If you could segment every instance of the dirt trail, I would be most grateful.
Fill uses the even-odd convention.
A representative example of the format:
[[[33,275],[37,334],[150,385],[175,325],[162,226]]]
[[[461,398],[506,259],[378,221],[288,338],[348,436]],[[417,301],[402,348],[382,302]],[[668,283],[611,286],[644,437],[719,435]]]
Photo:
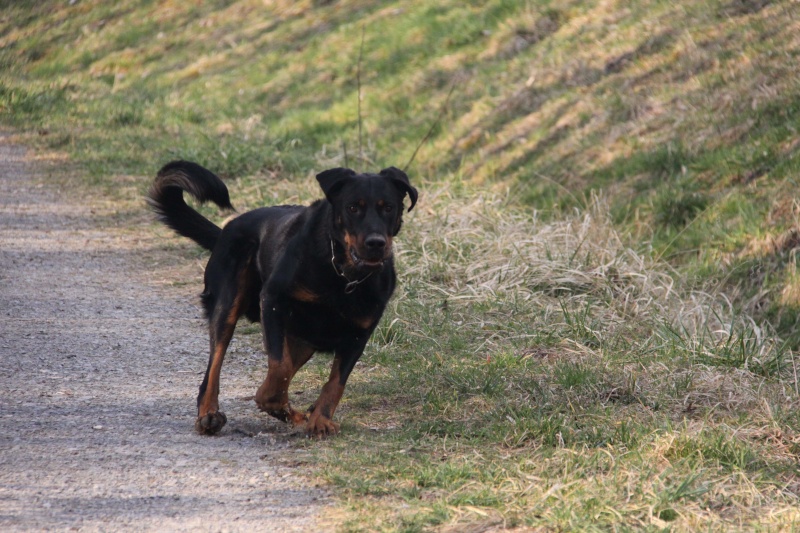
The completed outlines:
[[[0,530],[60,530],[325,531],[320,518],[327,505],[325,493],[302,476],[303,451],[291,446],[285,429],[257,412],[251,400],[264,360],[256,346],[234,342],[224,370],[222,404],[230,423],[218,437],[200,437],[193,432],[194,400],[206,361],[207,339],[196,296],[200,289],[197,265],[181,266],[180,258],[165,259],[164,240],[130,222],[111,202],[82,203],[63,194],[7,135],[0,134],[0,385]],[[179,280],[182,275],[190,276],[187,286],[172,286],[160,280]]]

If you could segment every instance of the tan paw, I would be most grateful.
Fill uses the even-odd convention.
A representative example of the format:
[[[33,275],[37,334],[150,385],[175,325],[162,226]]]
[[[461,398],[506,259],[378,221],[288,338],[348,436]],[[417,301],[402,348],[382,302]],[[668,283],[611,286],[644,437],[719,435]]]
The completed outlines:
[[[325,438],[337,434],[340,429],[340,425],[328,418],[316,413],[312,412],[308,419],[306,426],[306,433],[311,438]]]
[[[218,411],[213,413],[208,413],[202,416],[198,416],[195,423],[195,428],[198,433],[206,435],[212,435],[218,433],[227,422],[227,417],[223,412]]]

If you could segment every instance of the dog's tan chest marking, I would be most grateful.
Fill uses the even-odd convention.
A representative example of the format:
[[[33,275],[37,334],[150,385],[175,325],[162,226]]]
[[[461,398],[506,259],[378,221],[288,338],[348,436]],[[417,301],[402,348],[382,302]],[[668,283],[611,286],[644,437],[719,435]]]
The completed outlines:
[[[375,321],[375,317],[371,317],[360,317],[351,319],[354,324],[360,328],[366,330],[370,329],[374,325]]]
[[[319,299],[319,295],[307,288],[303,286],[297,286],[292,293],[291,296],[293,299],[301,302],[312,303],[316,303]]]

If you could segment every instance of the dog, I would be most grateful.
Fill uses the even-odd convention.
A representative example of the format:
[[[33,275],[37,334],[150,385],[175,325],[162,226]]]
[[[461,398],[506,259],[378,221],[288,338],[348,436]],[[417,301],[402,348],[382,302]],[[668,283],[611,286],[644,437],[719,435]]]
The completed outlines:
[[[347,168],[332,168],[315,176],[325,196],[307,206],[287,205],[264,207],[241,214],[220,228],[184,202],[184,191],[202,203],[210,201],[221,208],[233,210],[226,185],[212,171],[189,161],[173,161],[159,170],[145,200],[164,224],[212,252],[204,273],[204,288],[201,298],[209,328],[210,355],[205,376],[199,389],[195,429],[201,434],[216,435],[228,421],[218,402],[221,366],[240,316],[261,324],[269,371],[253,398],[259,409],[278,419],[296,426],[304,424],[308,436],[321,438],[339,433],[340,425],[332,420],[349,376],[379,322],[396,285],[393,239],[401,230],[405,196],[411,201],[407,211],[413,210],[419,196],[405,172],[390,166],[377,174],[359,173]],[[330,375],[315,403],[305,412],[297,411],[290,405],[288,391],[293,376],[317,352],[332,352],[334,356]]]

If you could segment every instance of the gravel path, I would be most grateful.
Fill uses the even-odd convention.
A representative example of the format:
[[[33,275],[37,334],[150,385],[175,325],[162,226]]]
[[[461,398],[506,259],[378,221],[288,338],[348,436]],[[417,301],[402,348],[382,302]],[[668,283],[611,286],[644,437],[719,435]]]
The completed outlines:
[[[201,290],[199,261],[186,261],[184,252],[165,253],[165,246],[192,245],[155,234],[146,225],[142,203],[129,204],[98,200],[81,201],[59,192],[45,165],[28,162],[25,149],[13,144],[9,136],[0,133],[0,398],[0,531],[43,530],[322,531],[327,495],[303,475],[303,451],[292,444],[293,437],[282,425],[257,412],[251,398],[265,369],[264,357],[252,340],[234,341],[224,367],[222,404],[230,422],[218,437],[200,437],[193,432],[194,401],[207,359],[207,337],[196,294]],[[168,283],[186,279],[184,286]]]

